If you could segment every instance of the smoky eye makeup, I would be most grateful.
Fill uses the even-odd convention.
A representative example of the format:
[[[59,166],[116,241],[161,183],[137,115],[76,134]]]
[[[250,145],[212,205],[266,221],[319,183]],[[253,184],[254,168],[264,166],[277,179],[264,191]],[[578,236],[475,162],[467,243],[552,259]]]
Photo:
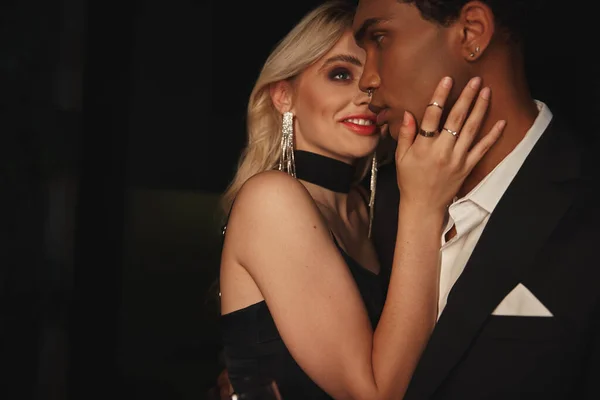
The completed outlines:
[[[353,75],[349,68],[343,67],[334,67],[328,72],[328,76],[329,80],[339,82],[350,81],[353,79]]]

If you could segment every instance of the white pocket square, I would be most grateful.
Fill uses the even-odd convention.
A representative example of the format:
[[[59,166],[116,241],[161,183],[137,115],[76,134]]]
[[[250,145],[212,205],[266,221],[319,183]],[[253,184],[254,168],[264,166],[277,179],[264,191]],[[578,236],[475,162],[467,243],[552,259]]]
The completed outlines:
[[[501,316],[543,317],[551,317],[554,315],[522,284],[518,284],[503,300],[492,313],[492,315]]]

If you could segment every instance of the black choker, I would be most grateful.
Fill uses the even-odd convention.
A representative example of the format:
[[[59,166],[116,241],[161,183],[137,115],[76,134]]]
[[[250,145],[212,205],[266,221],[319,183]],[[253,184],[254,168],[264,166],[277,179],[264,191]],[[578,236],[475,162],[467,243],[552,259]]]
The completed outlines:
[[[303,180],[330,190],[335,192],[344,193],[349,193],[355,173],[355,167],[338,160],[321,155],[305,151],[297,150],[294,153],[296,175],[297,179]]]

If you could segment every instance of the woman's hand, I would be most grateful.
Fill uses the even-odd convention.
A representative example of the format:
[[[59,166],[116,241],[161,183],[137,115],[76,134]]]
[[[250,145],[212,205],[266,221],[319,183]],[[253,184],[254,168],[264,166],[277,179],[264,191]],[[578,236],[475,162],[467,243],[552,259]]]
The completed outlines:
[[[491,93],[488,87],[480,89],[481,79],[476,77],[472,79],[463,90],[459,98],[449,113],[445,126],[440,127],[442,110],[452,87],[452,78],[444,78],[437,87],[429,105],[426,109],[418,134],[415,119],[410,113],[405,112],[404,120],[399,132],[396,153],[396,163],[398,183],[401,194],[401,203],[408,204],[429,210],[443,212],[450,203],[471,171],[500,136],[506,123],[502,120],[497,122],[486,136],[472,146],[487,110]],[[469,115],[469,110],[476,97],[475,105]]]

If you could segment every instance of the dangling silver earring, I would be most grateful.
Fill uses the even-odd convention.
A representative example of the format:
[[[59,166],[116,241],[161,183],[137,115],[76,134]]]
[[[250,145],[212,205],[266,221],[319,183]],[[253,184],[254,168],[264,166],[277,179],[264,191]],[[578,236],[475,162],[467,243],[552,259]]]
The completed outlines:
[[[372,228],[374,216],[374,207],[375,203],[376,187],[378,167],[377,156],[376,158],[376,151],[373,155],[371,166],[370,188],[369,211],[369,220],[368,237],[371,237]]]
[[[296,178],[294,154],[294,138],[293,117],[293,113],[289,112],[285,112],[283,115],[282,126],[281,149],[279,165],[279,170],[286,172]]]

